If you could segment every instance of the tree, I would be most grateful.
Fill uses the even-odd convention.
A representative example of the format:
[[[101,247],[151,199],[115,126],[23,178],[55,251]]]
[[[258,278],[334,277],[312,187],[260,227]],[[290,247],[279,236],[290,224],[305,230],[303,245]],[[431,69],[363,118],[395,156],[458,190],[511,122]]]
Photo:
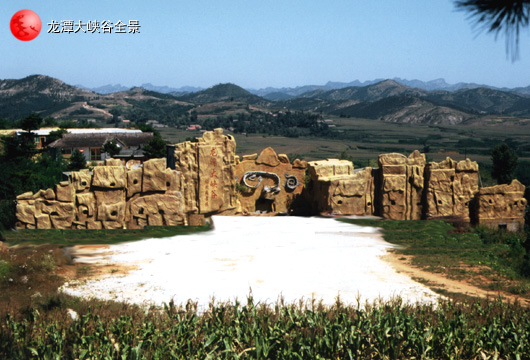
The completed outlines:
[[[63,137],[63,135],[67,133],[67,130],[63,128],[58,129],[60,130],[55,130],[50,132],[46,139],[46,146],[55,141]]]
[[[148,158],[161,158],[166,157],[167,153],[166,147],[167,143],[159,134],[155,134],[153,138],[145,145],[144,144],[143,150],[145,154]]]
[[[22,119],[20,124],[22,129],[28,132],[39,129],[41,124],[43,120],[39,115],[35,113],[31,113],[31,114]]]
[[[491,174],[494,179],[496,179],[498,184],[505,184],[509,183],[514,179],[514,175],[517,168],[518,157],[515,151],[509,147],[506,143],[501,143],[494,148],[491,155],[491,158],[493,166],[492,172]]]
[[[493,33],[497,36],[500,32],[504,32],[506,43],[506,49],[507,55],[511,55],[513,61],[518,58],[519,38],[520,28],[529,26],[530,10],[530,0],[512,0],[508,1],[494,0],[456,0],[455,3],[456,8],[470,13],[470,17],[475,19],[477,25],[482,25],[483,29]]]
[[[75,149],[72,153],[67,167],[69,171],[78,171],[81,169],[86,168],[86,159],[82,152],[78,149]]]
[[[121,151],[121,147],[120,147],[115,139],[110,141],[109,141],[104,144],[101,150],[104,153],[106,153],[111,157],[118,155]]]

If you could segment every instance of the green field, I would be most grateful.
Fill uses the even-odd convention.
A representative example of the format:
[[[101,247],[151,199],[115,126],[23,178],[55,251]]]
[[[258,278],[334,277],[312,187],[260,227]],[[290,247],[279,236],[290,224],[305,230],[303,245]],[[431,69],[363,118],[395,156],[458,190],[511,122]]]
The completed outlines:
[[[520,160],[530,160],[530,122],[518,121],[511,119],[491,118],[488,125],[461,124],[452,126],[446,125],[426,125],[391,123],[375,120],[344,118],[328,116],[324,119],[332,119],[337,131],[337,138],[323,138],[303,137],[293,138],[255,134],[233,134],[237,143],[236,151],[240,155],[258,153],[267,146],[273,147],[277,153],[296,154],[302,155],[306,160],[317,160],[339,156],[344,150],[350,156],[364,163],[371,159],[376,160],[380,153],[399,152],[407,155],[417,148],[422,152],[428,148],[426,154],[427,160],[440,161],[449,156],[457,161],[468,157],[477,162],[489,162],[491,150],[500,142],[505,141],[519,152]],[[188,138],[201,137],[201,132],[180,130],[173,128],[161,129],[163,137],[171,143],[181,142]]]

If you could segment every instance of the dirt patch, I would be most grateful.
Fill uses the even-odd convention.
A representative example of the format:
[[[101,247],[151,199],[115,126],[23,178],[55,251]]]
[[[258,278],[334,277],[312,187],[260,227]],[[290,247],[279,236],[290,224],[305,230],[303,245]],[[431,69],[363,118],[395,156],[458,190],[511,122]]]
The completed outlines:
[[[467,295],[467,296],[494,299],[501,298],[508,302],[512,303],[516,302],[526,307],[530,307],[530,300],[520,296],[501,291],[487,290],[478,287],[472,284],[488,282],[483,276],[470,274],[466,276],[467,279],[458,280],[450,278],[446,274],[429,272],[412,265],[412,260],[413,256],[400,254],[390,249],[387,255],[383,256],[384,260],[388,261],[397,272],[407,275],[414,280],[423,284],[438,292],[443,292]]]
[[[107,261],[114,252],[108,251],[111,247],[108,245],[77,245],[69,249],[69,254],[74,262],[73,266],[68,266],[63,269],[64,273],[62,275],[69,279],[97,279],[112,275],[125,275],[134,270],[138,270],[139,267],[136,265],[116,263]]]

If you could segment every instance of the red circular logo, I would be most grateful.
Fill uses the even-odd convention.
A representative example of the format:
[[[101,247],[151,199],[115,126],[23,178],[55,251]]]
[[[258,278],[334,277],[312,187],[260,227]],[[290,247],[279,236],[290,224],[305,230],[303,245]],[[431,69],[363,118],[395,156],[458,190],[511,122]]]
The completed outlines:
[[[28,41],[32,40],[38,36],[41,30],[41,21],[39,16],[34,12],[30,10],[25,9],[19,11],[13,15],[12,19],[11,17],[10,27],[12,34],[18,39],[22,41]]]

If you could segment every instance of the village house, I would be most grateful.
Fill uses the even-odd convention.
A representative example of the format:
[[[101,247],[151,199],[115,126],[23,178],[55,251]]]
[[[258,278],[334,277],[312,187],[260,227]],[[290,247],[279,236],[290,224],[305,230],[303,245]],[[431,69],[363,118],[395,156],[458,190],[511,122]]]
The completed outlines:
[[[50,143],[47,147],[59,149],[65,158],[69,158],[74,150],[78,150],[83,153],[87,161],[101,161],[106,159],[108,154],[102,153],[102,147],[108,142],[115,140],[117,145],[121,150],[119,154],[113,157],[118,158],[143,160],[145,156],[142,150],[143,146],[149,142],[153,137],[153,133],[146,133],[136,130],[122,131],[125,129],[115,129],[120,131],[114,131],[104,132],[104,130],[115,130],[113,129],[74,129],[77,130],[102,130],[100,131],[85,131],[68,133],[64,134],[62,138]]]

